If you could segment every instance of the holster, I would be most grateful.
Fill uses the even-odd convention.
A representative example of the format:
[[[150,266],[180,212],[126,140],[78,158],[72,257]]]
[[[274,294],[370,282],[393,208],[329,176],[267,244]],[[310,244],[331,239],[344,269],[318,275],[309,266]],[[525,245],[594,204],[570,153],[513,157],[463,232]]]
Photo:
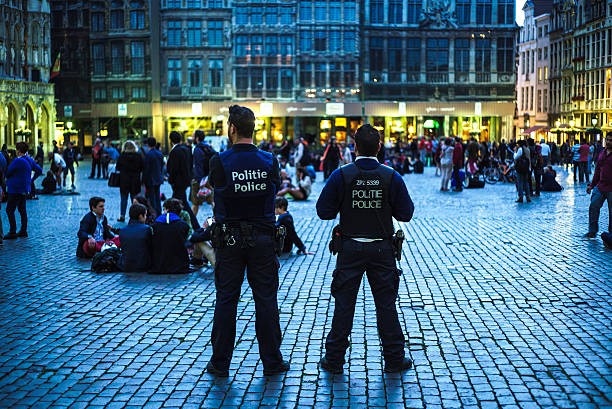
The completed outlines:
[[[404,234],[402,230],[400,228],[394,235],[392,239],[393,253],[394,256],[398,262],[401,260],[403,242],[404,240]]]
[[[340,225],[337,225],[333,228],[332,233],[332,237],[329,243],[329,250],[332,255],[338,254],[342,249],[342,231]]]
[[[221,249],[226,247],[226,246],[235,244],[235,240],[230,229],[224,224],[218,223],[214,223],[211,228],[211,243],[213,248],[217,249]]]
[[[277,225],[274,229],[274,241],[275,251],[278,257],[282,254],[282,253],[286,236],[286,230],[285,226],[281,225]]]

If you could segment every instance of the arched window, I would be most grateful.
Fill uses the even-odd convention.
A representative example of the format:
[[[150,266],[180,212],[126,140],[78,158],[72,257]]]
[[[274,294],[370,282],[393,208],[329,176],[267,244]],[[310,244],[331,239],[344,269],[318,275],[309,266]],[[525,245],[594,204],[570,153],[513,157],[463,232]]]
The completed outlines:
[[[33,23],[31,27],[31,37],[32,45],[37,46],[41,43],[39,35],[40,33],[39,26],[37,23]]]
[[[139,8],[144,8],[144,3],[141,1],[134,1],[130,2],[130,7],[136,9],[136,8],[141,9]]]
[[[123,8],[124,4],[123,5],[123,1],[119,0],[113,0],[111,3],[111,7],[114,8]]]

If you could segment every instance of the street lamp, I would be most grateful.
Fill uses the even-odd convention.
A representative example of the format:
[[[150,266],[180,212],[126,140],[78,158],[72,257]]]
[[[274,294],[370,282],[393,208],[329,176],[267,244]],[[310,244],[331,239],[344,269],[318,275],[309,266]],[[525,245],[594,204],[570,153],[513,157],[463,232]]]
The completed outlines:
[[[561,123],[558,119],[555,123],[555,127],[558,128],[560,127]]]
[[[593,117],[591,121],[593,127],[596,127],[598,120],[596,117]]]
[[[71,129],[73,125],[73,123],[71,121],[68,121],[66,124],[68,129]]]

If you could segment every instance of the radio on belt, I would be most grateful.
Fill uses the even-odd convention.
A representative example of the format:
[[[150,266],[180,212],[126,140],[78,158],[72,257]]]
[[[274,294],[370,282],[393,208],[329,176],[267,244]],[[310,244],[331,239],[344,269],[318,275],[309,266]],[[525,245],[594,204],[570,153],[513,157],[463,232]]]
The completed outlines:
[[[264,170],[258,169],[252,169],[254,170],[232,171],[232,179],[234,183],[234,192],[245,192],[262,191],[266,190],[266,186],[265,180],[268,176],[268,172]],[[259,181],[264,180],[263,183]]]

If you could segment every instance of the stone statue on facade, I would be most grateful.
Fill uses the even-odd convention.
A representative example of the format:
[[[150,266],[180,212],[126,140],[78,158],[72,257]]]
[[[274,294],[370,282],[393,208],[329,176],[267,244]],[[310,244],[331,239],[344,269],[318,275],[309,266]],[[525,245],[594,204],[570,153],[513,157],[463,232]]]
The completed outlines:
[[[438,28],[442,29],[449,28],[458,28],[452,7],[452,3],[451,0],[428,0],[427,9],[423,11],[419,23],[420,27]]]

